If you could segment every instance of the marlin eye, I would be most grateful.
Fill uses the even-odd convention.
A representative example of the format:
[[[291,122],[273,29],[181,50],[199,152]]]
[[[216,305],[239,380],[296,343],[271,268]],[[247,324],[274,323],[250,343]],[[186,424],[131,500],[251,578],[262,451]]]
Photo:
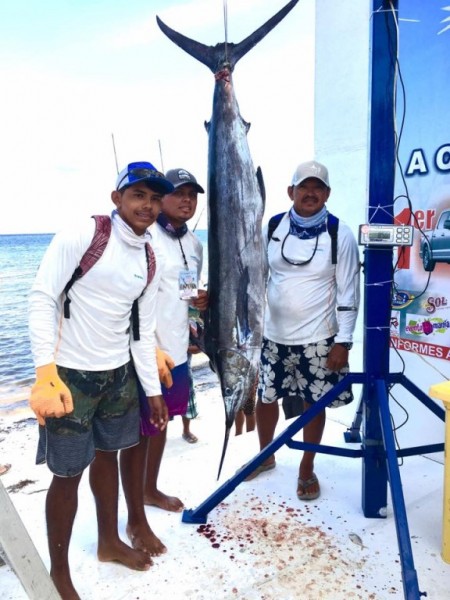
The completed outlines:
[[[225,395],[231,395],[231,388],[227,387],[224,389]]]

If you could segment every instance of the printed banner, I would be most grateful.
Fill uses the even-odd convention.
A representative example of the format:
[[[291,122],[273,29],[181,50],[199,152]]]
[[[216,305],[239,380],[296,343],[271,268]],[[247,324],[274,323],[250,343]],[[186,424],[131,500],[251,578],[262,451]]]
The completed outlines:
[[[395,348],[444,359],[450,359],[450,117],[449,113],[450,79],[447,72],[450,47],[450,4],[442,0],[400,0],[399,5],[399,71],[404,87],[398,82],[397,105],[397,135],[399,139],[398,158],[402,168],[397,167],[394,207],[395,222],[414,226],[414,242],[412,247],[397,248],[394,257],[396,270],[394,276],[395,289],[391,317],[391,343]]]

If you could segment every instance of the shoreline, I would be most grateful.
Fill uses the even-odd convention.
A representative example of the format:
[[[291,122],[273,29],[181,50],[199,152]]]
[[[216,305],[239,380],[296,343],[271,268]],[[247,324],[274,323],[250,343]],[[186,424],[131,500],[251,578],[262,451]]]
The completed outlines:
[[[20,391],[12,392],[11,394],[7,394],[2,398],[0,398],[0,425],[3,418],[10,420],[20,420],[24,418],[35,418],[33,413],[28,405],[31,386],[29,386]],[[194,373],[198,373],[205,369],[209,370],[209,358],[202,352],[192,355],[192,359],[191,366]]]

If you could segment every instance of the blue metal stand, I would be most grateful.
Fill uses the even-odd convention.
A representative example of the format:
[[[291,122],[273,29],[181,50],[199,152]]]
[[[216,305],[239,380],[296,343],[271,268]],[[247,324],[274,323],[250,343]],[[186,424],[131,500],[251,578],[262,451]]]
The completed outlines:
[[[421,596],[414,564],[398,462],[398,457],[444,451],[444,443],[406,449],[396,450],[389,406],[389,390],[395,384],[403,386],[439,418],[445,422],[445,412],[403,374],[389,372],[391,294],[393,274],[392,262],[393,252],[391,247],[369,247],[365,249],[364,372],[349,374],[315,404],[293,422],[265,448],[194,510],[184,510],[182,520],[186,523],[206,523],[208,513],[233,491],[252,471],[285,444],[290,448],[362,459],[362,506],[365,517],[382,518],[386,517],[387,483],[389,479],[402,569],[404,595],[407,600],[416,600]],[[397,48],[397,32],[393,10],[397,11],[398,2],[394,0],[373,0],[372,33],[371,43],[372,67],[369,199],[369,222],[393,224],[393,195],[395,174],[394,95],[394,82]],[[358,413],[346,441],[354,441],[362,423],[362,446],[357,450],[310,444],[292,439],[300,430],[351,384],[362,384],[363,390]]]

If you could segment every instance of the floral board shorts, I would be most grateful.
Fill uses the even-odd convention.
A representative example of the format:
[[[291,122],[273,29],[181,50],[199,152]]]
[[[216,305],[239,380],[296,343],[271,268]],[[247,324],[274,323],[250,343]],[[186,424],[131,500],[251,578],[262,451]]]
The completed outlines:
[[[312,404],[318,401],[323,395],[334,387],[349,371],[348,365],[338,372],[332,371],[326,367],[328,354],[334,344],[334,337],[314,343],[303,345],[288,345],[279,344],[264,338],[262,347],[259,378],[258,397],[264,403],[271,403],[288,396],[301,396],[306,403]],[[348,404],[353,400],[353,395],[350,387],[344,391],[330,403],[329,407],[334,408]]]

